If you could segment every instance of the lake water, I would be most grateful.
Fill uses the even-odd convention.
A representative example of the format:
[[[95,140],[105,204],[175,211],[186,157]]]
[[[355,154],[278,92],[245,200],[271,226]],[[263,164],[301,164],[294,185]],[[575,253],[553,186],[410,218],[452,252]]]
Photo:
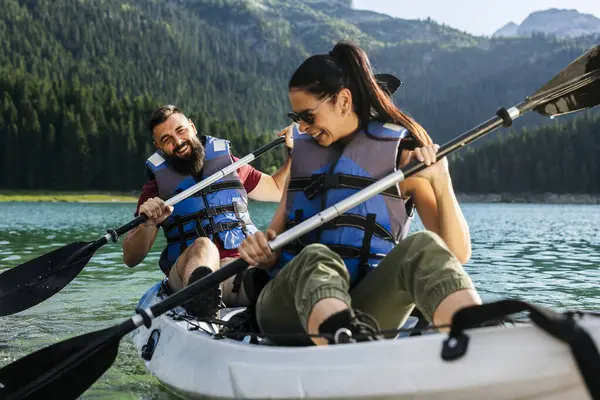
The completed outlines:
[[[473,255],[466,267],[485,301],[511,297],[561,309],[600,309],[600,205],[483,204],[467,203],[462,206],[472,234]],[[121,263],[121,242],[107,245],[97,252],[80,275],[56,295],[39,305],[16,315],[0,318],[0,367],[48,344],[113,325],[129,317],[139,298],[147,288],[163,277],[156,264],[164,242],[161,236],[143,263],[132,270]],[[74,241],[91,241],[104,234],[107,229],[119,226],[132,218],[134,204],[109,203],[105,204],[37,203],[0,203],[0,272]],[[102,378],[83,395],[83,399],[177,399],[149,374],[137,355],[130,340],[127,336],[122,342],[116,362]],[[251,203],[252,218],[261,229],[266,227],[275,208],[273,204]],[[411,229],[415,231],[423,228],[417,219]]]

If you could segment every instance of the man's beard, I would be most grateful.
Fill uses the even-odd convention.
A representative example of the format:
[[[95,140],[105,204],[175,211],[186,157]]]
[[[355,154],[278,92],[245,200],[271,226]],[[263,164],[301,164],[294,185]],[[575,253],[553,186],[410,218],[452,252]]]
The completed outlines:
[[[174,149],[173,155],[165,154],[165,159],[170,167],[181,175],[197,177],[202,170],[205,154],[205,149],[199,141],[187,141],[182,143]],[[184,147],[187,144],[191,150],[191,154],[185,158],[182,158],[177,155],[177,151]]]

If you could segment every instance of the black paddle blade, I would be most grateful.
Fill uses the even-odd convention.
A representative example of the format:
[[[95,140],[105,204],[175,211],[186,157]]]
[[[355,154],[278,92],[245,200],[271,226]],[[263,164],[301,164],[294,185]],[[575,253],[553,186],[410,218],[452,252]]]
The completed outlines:
[[[7,400],[26,399],[62,399],[66,400],[75,399],[87,390],[113,363],[117,355],[120,340],[126,334],[135,329],[135,325],[129,320],[121,324],[107,329],[86,334],[57,343],[28,355],[0,369],[0,398]]]
[[[375,77],[378,82],[379,86],[391,96],[396,92],[401,85],[400,79],[395,76],[391,74],[381,73],[383,74],[375,74]]]
[[[578,85],[575,85],[575,89],[567,90],[563,93],[559,92],[549,98],[549,100],[533,109],[539,113],[546,116],[558,116],[590,108],[600,104],[600,46],[596,46],[573,61],[551,80],[538,91],[533,97],[547,92],[561,85],[573,80],[578,81]]]
[[[74,242],[4,272],[0,275],[0,316],[5,316],[25,310],[42,302],[57,293],[79,274],[97,249],[93,242]]]

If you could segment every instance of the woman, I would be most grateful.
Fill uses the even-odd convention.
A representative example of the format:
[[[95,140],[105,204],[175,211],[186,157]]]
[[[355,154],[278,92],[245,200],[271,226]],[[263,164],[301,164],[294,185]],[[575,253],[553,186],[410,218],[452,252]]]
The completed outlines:
[[[449,323],[453,314],[460,308],[482,303],[462,265],[470,258],[470,238],[468,228],[454,195],[446,159],[436,162],[437,147],[419,124],[396,108],[375,80],[367,55],[357,46],[341,41],[330,53],[309,57],[294,73],[289,84],[289,96],[293,111],[289,115],[300,127],[295,133],[291,175],[286,184],[286,192],[266,233],[259,232],[245,239],[239,248],[240,256],[249,263],[268,270],[273,278],[262,291],[257,303],[257,319],[263,334],[284,334],[285,338],[271,337],[278,344],[311,344],[304,333],[328,335],[329,340],[314,336],[310,339],[316,344],[336,343],[342,333],[360,339],[377,340],[379,330],[395,330],[404,323],[416,305],[428,320],[439,326]],[[425,162],[428,167],[412,177],[355,207],[321,228],[286,246],[276,256],[267,245],[278,234],[414,160]],[[413,204],[427,230],[406,237]]]

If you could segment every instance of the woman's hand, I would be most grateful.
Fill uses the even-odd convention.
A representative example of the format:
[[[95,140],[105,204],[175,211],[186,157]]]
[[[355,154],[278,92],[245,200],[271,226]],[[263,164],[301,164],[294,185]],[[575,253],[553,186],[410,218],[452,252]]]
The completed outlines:
[[[446,157],[438,160],[436,154],[440,146],[436,144],[433,144],[428,146],[418,147],[412,151],[408,152],[408,156],[402,158],[402,167],[414,160],[425,163],[428,167],[414,175],[420,177],[427,179],[432,185],[441,179],[446,180],[449,178],[449,174],[448,163]]]
[[[268,269],[272,267],[276,260],[276,256],[269,247],[268,242],[276,238],[276,232],[270,228],[264,233],[260,231],[247,237],[238,248],[238,251],[242,259],[244,259],[249,265],[264,269]]]
[[[278,132],[276,130],[273,132],[277,133],[277,137],[285,136],[285,144],[288,149],[293,149],[294,142],[293,141],[293,128],[295,124],[294,123],[290,124],[290,125]]]

